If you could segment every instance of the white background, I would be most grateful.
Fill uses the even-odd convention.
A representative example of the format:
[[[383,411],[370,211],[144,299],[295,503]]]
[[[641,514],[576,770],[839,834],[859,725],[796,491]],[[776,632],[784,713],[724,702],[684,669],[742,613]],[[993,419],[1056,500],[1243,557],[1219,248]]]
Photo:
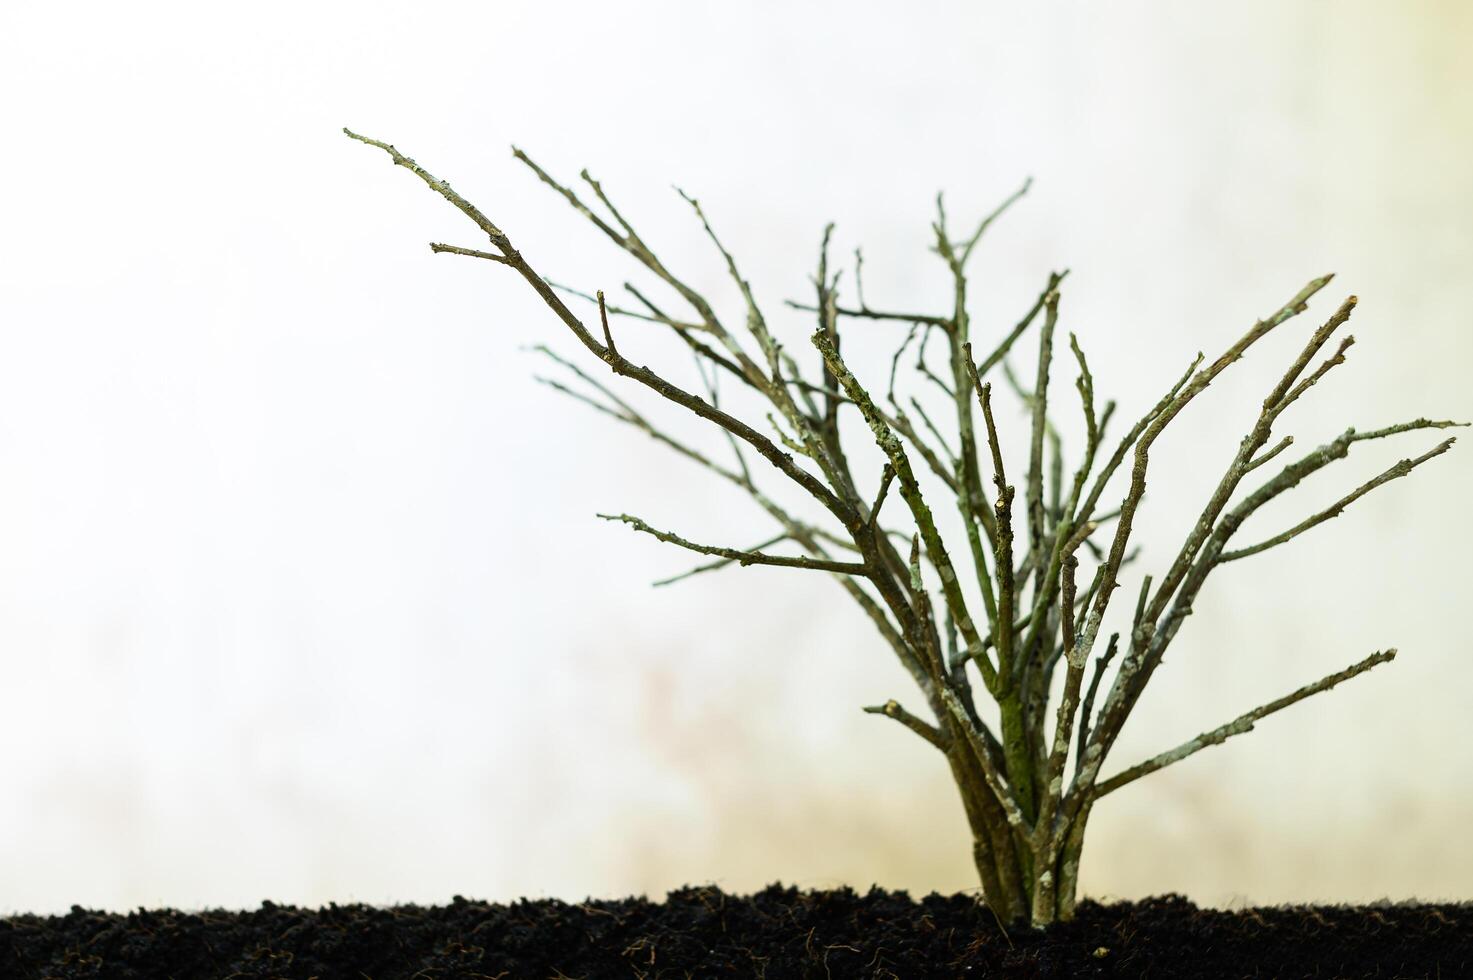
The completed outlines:
[[[1157,446],[1139,571],[1159,571],[1303,333],[1351,291],[1361,296],[1351,357],[1284,421],[1301,444],[1422,415],[1471,417],[1473,15],[1464,3],[1258,2],[1193,11],[1171,4],[870,3],[70,4],[9,2],[0,11],[0,802],[0,911],[180,906],[617,896],[709,881],[743,892],[773,881],[951,891],[975,886],[962,815],[935,752],[858,706],[912,693],[867,623],[824,575],[735,568],[660,590],[647,583],[688,566],[681,554],[592,515],[627,510],[698,539],[748,546],[767,534],[756,508],[648,440],[534,384],[526,344],[572,340],[507,269],[427,251],[430,239],[479,246],[472,226],[381,154],[342,137],[342,125],[394,142],[482,205],[548,277],[613,292],[638,269],[510,157],[513,141],[567,180],[589,166],[675,269],[741,321],[721,266],[669,184],[697,193],[793,350],[811,327],[780,300],[806,296],[822,224],[837,220],[836,257],[865,246],[867,297],[894,307],[942,309],[948,281],[927,247],[936,190],[964,225],[1032,175],[1035,189],[977,250],[973,330],[994,337],[1026,307],[1050,268],[1069,266],[1061,326],[1080,333],[1101,388],[1133,419],[1200,348],[1212,356],[1322,271],[1340,274],[1312,310],[1216,384]],[[1133,897],[1177,890],[1204,904],[1468,897],[1473,874],[1473,722],[1466,615],[1473,459],[1466,444],[1291,545],[1218,573],[1115,753],[1123,766],[1382,647],[1399,646],[1399,660],[1111,798],[1095,812],[1083,872],[1087,895]],[[1255,527],[1269,535],[1440,435],[1359,450]]]

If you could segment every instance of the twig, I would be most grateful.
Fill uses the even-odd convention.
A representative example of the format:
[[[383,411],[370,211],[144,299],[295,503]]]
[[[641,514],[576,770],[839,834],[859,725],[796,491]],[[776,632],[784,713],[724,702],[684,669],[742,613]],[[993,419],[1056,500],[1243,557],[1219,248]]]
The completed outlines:
[[[598,517],[604,520],[622,522],[661,541],[695,552],[724,558],[745,566],[755,564],[819,570],[859,576],[869,574],[869,565],[862,563],[832,561],[802,556],[777,556],[751,551],[699,544],[689,541],[674,534],[653,528],[641,519],[627,514],[616,515],[599,513]]]
[[[1008,197],[989,214],[983,218],[975,232],[966,242],[961,245],[959,263],[964,266],[970,257],[973,250],[985,232],[1009,207],[1026,194],[1031,187],[1032,178],[1028,177],[1018,190]]]
[[[1287,435],[1271,449],[1254,458],[1247,463],[1244,469],[1245,474],[1267,463],[1293,444],[1293,435]]]
[[[1342,498],[1328,508],[1308,518],[1286,531],[1255,545],[1222,553],[1218,558],[1218,563],[1224,563],[1252,555],[1286,542],[1321,523],[1340,515],[1348,505],[1381,485],[1406,475],[1419,465],[1447,451],[1455,442],[1456,438],[1449,438],[1426,453],[1415,458],[1403,459]]]
[[[620,357],[611,334],[607,310],[605,304],[604,294],[602,290],[598,290],[596,296],[603,333],[608,351],[616,358]]]
[[[1314,694],[1330,689],[1343,681],[1393,659],[1397,652],[1394,648],[1374,654],[1353,665],[1243,714],[1229,723],[1202,734],[1097,784],[1092,795],[1097,798],[1105,795],[1143,776],[1180,761],[1205,748],[1221,743],[1231,736],[1251,731],[1257,721]]]
[[[1093,673],[1080,710],[1076,749],[1076,760],[1082,760],[1091,725],[1092,711],[1100,683],[1104,673],[1117,651],[1120,633],[1112,633],[1103,656],[1096,659]]]
[[[503,255],[440,243],[431,243],[430,247],[433,253],[447,253],[478,258],[502,264],[511,265],[510,261]]]
[[[881,705],[864,706],[862,710],[867,713],[883,715],[898,721],[943,752],[948,750],[948,741],[943,732],[905,709],[893,698]]]
[[[935,315],[879,311],[866,308],[850,308],[839,306],[834,309],[838,315],[851,318],[896,321],[921,324],[928,324],[950,330],[952,323],[949,318]],[[817,312],[817,307],[791,300],[785,300],[784,305],[796,310],[808,312]]]
[[[874,501],[870,508],[868,520],[871,525],[876,525],[882,507],[895,476],[895,468],[887,462],[883,469],[879,488]]]
[[[657,587],[669,585],[702,573],[720,569],[734,563],[736,559],[728,557],[716,561],[698,566],[678,575],[654,581],[652,585]],[[760,543],[747,550],[751,552],[755,552],[787,540],[790,535],[783,533]]]

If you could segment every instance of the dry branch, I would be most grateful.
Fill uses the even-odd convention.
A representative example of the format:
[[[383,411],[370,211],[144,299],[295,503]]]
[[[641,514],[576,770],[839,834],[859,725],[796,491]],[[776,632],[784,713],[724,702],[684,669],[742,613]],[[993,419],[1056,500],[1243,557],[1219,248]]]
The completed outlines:
[[[1314,694],[1331,689],[1339,683],[1395,658],[1397,650],[1390,649],[1372,655],[1361,661],[1243,714],[1229,723],[1204,733],[1150,759],[1136,765],[1096,785],[1092,794],[1097,798],[1111,792],[1144,776],[1180,761],[1207,747],[1220,744],[1230,737],[1252,731],[1257,721]]]

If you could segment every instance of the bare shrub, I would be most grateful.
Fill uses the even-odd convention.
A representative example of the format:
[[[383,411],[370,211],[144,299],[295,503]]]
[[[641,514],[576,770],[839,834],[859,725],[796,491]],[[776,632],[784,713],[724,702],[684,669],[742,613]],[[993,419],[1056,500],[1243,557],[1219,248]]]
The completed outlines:
[[[1459,424],[1422,418],[1369,431],[1348,430],[1296,459],[1269,467],[1293,442],[1288,436],[1270,444],[1279,416],[1344,359],[1352,336],[1311,366],[1357,305],[1350,296],[1316,329],[1263,399],[1262,408],[1163,576],[1144,575],[1135,594],[1129,631],[1100,640],[1101,625],[1126,567],[1134,520],[1145,493],[1152,447],[1167,425],[1256,342],[1301,312],[1332,277],[1317,277],[1208,364],[1200,354],[1161,398],[1118,439],[1106,439],[1116,403],[1098,403],[1086,356],[1072,333],[1068,338],[1086,436],[1081,457],[1070,474],[1049,412],[1062,272],[1051,275],[1027,314],[983,353],[973,349],[965,269],[988,227],[1028,189],[1026,184],[963,238],[954,236],[939,205],[934,247],[955,283],[944,314],[890,312],[866,305],[855,268],[856,302],[842,305],[824,234],[812,304],[789,304],[814,316],[819,373],[809,382],[797,361],[773,336],[751,290],[694,199],[687,198],[745,300],[743,330],[730,330],[709,302],[658,259],[587,172],[588,202],[517,150],[518,158],[689,308],[670,314],[631,285],[632,309],[554,285],[537,272],[484,213],[391,145],[347,132],[352,138],[383,150],[472,220],[489,241],[491,251],[434,243],[431,249],[498,263],[522,277],[582,345],[621,380],[640,385],[724,431],[732,461],[723,463],[662,430],[601,381],[545,347],[540,349],[580,387],[547,378],[547,383],[655,439],[750,495],[775,524],[772,538],[748,549],[700,544],[626,514],[600,515],[712,560],[666,582],[733,564],[781,566],[828,573],[859,605],[917,685],[930,717],[914,714],[893,700],[863,710],[894,719],[939,750],[951,770],[971,829],[974,860],[985,900],[1001,921],[1044,924],[1073,915],[1081,850],[1091,809],[1102,796],[1253,727],[1257,720],[1394,658],[1395,650],[1382,651],[1104,779],[1100,768],[1213,569],[1274,548],[1333,518],[1356,499],[1447,451],[1453,438],[1392,466],[1327,507],[1268,539],[1229,548],[1239,527],[1255,511],[1366,441]],[[639,319],[670,329],[695,354],[705,392],[688,391],[620,353],[609,316]],[[882,398],[852,373],[841,353],[842,320],[890,321],[905,330]],[[1000,368],[1031,417],[1027,447],[1008,447],[1020,462],[1009,467],[993,416],[991,374]],[[855,477],[841,434],[840,412],[858,413],[882,455],[881,471],[864,482]],[[826,513],[822,523],[805,520],[760,490],[748,458],[753,453]],[[916,354],[911,380],[945,403],[951,437],[944,438],[919,399],[896,396],[897,373],[907,348]],[[722,377],[764,401],[771,435],[723,408],[717,391]],[[1039,318],[1037,373],[1027,386],[1007,369],[1009,351]],[[950,549],[938,529],[933,498],[955,507],[966,541]],[[565,304],[564,294],[596,304],[600,321],[591,329]],[[1129,480],[1116,508],[1102,511],[1101,500],[1117,470]],[[995,705],[996,732],[981,718],[973,676]],[[941,339],[945,366],[933,371],[927,351],[934,335]],[[1094,563],[1086,585],[1079,587],[1080,551]],[[901,499],[895,520],[880,519],[893,491]],[[1062,696],[1050,699],[1052,680],[1063,669]],[[1112,683],[1101,694],[1106,669],[1118,659]]]

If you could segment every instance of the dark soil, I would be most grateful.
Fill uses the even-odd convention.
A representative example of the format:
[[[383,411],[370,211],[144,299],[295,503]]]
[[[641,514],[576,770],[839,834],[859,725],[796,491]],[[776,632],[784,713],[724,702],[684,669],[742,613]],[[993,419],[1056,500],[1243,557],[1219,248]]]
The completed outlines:
[[[68,916],[0,918],[0,979],[52,978],[175,978],[406,980],[717,978],[1126,978],[1473,978],[1473,903],[1259,908],[1233,912],[1202,910],[1177,895],[1135,903],[1080,903],[1075,921],[1040,932],[1014,928],[1006,934],[971,897],[930,895],[916,902],[903,892],[803,891],[774,885],[750,897],[729,896],[714,887],[682,888],[660,903],[639,899],[572,904],[551,900],[494,905],[457,898],[449,906],[380,908],[352,905],[306,910],[266,902],[255,911],[98,913],[75,907]]]

